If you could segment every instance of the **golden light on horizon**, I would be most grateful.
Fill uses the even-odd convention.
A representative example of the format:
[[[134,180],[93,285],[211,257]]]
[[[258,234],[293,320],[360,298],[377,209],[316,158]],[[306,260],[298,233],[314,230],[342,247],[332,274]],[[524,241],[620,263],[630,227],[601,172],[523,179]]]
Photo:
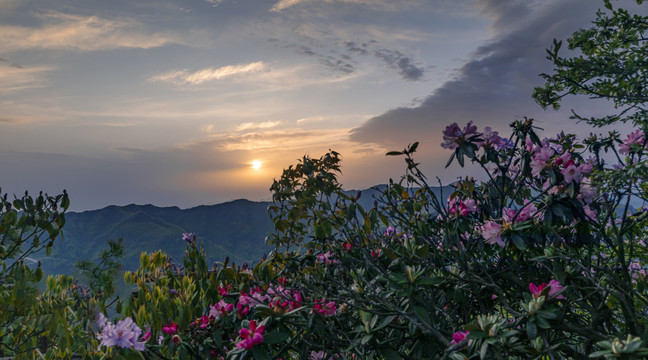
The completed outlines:
[[[262,161],[258,160],[255,160],[251,162],[251,166],[253,170],[258,170],[260,169],[262,165]]]

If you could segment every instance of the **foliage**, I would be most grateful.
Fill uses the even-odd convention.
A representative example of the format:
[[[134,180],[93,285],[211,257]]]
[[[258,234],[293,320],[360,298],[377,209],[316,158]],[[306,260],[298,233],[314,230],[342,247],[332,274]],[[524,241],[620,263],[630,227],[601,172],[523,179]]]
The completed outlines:
[[[26,253],[13,250],[8,272],[3,272],[2,295],[14,309],[30,309],[7,320],[0,337],[12,355],[38,354],[36,339],[41,335],[48,341],[46,357],[64,357],[76,353],[88,358],[135,359],[493,359],[497,358],[524,359],[643,358],[648,357],[648,229],[647,140],[643,120],[645,103],[634,90],[646,87],[645,65],[633,55],[642,48],[645,18],[614,9],[606,1],[611,17],[599,12],[594,30],[584,30],[571,37],[572,48],[583,50],[585,58],[564,59],[557,56],[558,42],[550,52],[557,67],[555,75],[546,75],[547,83],[535,96],[554,105],[564,94],[594,94],[606,86],[619,92],[612,99],[627,110],[591,124],[628,121],[637,127],[622,141],[617,133],[580,140],[567,133],[541,139],[531,119],[513,121],[508,138],[487,127],[449,125],[444,131],[442,147],[452,151],[448,166],[473,162],[485,172],[485,182],[466,177],[454,183],[452,192],[438,197],[414,158],[418,143],[387,155],[405,157],[407,171],[399,181],[392,181],[370,207],[359,204],[362,194],[348,195],[337,181],[342,156],[332,151],[318,159],[305,156],[272,184],[274,204],[268,209],[276,230],[267,238],[276,248],[253,267],[225,262],[210,265],[195,233],[182,234],[187,248],[181,265],[160,251],[141,254],[139,270],[124,273],[124,281],[137,289],[119,310],[121,320],[113,323],[103,315],[110,288],[102,274],[111,270],[111,257],[120,253],[118,244],[105,253],[97,266],[87,263],[83,266],[95,281],[86,297],[80,297],[71,278],[47,278],[48,290],[40,295],[33,287],[39,272],[23,265]],[[36,221],[21,227],[16,214],[6,210],[1,220],[7,230],[2,245],[13,243],[23,247],[31,231],[40,228],[51,236],[61,226],[57,203],[66,200],[65,195],[49,201]],[[587,67],[605,48],[586,53],[599,39],[611,47],[608,56],[617,55],[633,74],[618,78],[600,63]],[[637,86],[622,83],[630,78],[640,82]],[[22,336],[25,346],[14,341]]]

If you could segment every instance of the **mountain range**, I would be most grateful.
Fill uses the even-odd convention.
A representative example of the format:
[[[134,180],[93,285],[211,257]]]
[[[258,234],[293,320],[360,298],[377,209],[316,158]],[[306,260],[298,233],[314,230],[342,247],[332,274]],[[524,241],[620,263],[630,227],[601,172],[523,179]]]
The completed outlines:
[[[63,236],[57,240],[50,256],[39,256],[45,274],[76,274],[75,265],[77,261],[87,259],[96,259],[101,251],[106,248],[108,239],[116,240],[122,237],[125,250],[121,261],[125,271],[138,269],[140,253],[144,251],[151,252],[161,250],[171,256],[175,262],[181,263],[186,244],[182,239],[183,233],[196,233],[198,243],[204,243],[208,261],[222,261],[226,257],[239,264],[245,262],[256,262],[275,247],[265,244],[265,239],[273,230],[273,225],[267,211],[270,202],[258,202],[241,199],[219,204],[199,206],[187,209],[176,207],[159,207],[152,205],[109,206],[102,209],[82,212],[67,212]],[[365,209],[372,207],[375,200],[383,191],[387,185],[380,185],[361,191],[362,195],[358,201]],[[346,191],[347,195],[357,196],[358,191]]]

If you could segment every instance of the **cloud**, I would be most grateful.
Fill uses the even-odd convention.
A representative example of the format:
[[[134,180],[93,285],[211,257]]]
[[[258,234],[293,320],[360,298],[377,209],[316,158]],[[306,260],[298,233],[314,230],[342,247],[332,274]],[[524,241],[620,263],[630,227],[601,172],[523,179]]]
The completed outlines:
[[[206,2],[210,4],[213,7],[217,7],[225,0],[206,0]]]
[[[230,65],[217,68],[208,68],[192,72],[186,70],[173,71],[151,77],[148,81],[157,82],[168,82],[177,85],[198,85],[210,81],[231,77],[238,75],[262,71],[266,68],[265,64],[261,61],[240,65]]]
[[[271,11],[279,12],[280,11],[286,9],[304,1],[305,0],[281,0],[275,4],[271,9]]]
[[[406,80],[413,81],[419,80],[423,77],[424,69],[415,65],[413,60],[409,57],[406,56],[399,51],[386,49],[379,49],[374,52],[374,55],[390,67],[398,70],[399,74]]]
[[[565,38],[580,27],[586,26],[594,17],[598,2],[567,1],[551,1],[541,8],[532,2],[479,0],[482,12],[493,19],[498,32],[494,40],[478,49],[469,61],[459,69],[454,79],[445,83],[426,98],[419,106],[395,108],[372,118],[361,126],[352,130],[350,136],[353,141],[401,147],[414,141],[430,142],[436,145],[441,142],[441,131],[445,125],[454,122],[463,123],[473,121],[482,126],[492,126],[503,131],[512,120],[528,115],[540,121],[536,123],[547,127],[551,131],[575,125],[564,123],[569,114],[544,112],[532,101],[531,94],[533,87],[542,84],[539,73],[551,71],[551,63],[545,59],[545,49],[550,46],[553,38]],[[507,22],[511,24],[511,29],[504,26]]]
[[[365,0],[279,0],[271,9],[271,11],[278,12],[303,3],[338,3],[368,6],[373,10],[388,11],[403,11],[411,9],[414,6],[419,6],[425,1],[417,0],[401,0],[397,1],[393,0],[387,1]]]
[[[154,48],[179,41],[173,36],[160,33],[148,33],[142,24],[130,18],[107,19],[96,16],[83,16],[51,11],[38,16],[43,20],[44,24],[39,27],[34,27],[7,25],[0,26],[0,41],[3,45],[3,51],[12,51],[37,48],[46,49],[72,49],[88,51],[104,50],[122,48]]]
[[[257,123],[249,122],[245,122],[237,126],[236,130],[238,131],[242,131],[254,129],[266,129],[275,127],[281,123],[278,121],[268,121],[266,122]]]
[[[3,85],[0,88],[0,94],[14,93],[22,90],[36,88],[45,86],[45,78],[44,73],[54,70],[54,67],[43,66],[31,67],[26,68],[17,64],[11,63],[5,59],[0,59],[0,81]]]
[[[273,130],[255,131],[238,134],[224,134],[214,135],[209,138],[189,143],[182,145],[182,148],[189,149],[198,147],[216,149],[229,152],[234,151],[282,151],[293,150],[304,151],[304,149],[325,148],[340,144],[345,143],[350,129],[346,128],[338,128],[334,129],[315,129],[311,130],[303,129],[291,129]]]

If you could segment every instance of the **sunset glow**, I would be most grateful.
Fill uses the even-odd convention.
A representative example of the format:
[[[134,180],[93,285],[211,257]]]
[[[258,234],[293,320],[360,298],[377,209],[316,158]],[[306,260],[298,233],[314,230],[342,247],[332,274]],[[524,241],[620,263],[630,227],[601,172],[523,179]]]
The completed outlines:
[[[69,191],[73,211],[136,203],[189,207],[238,199],[269,200],[272,180],[305,155],[318,159],[330,149],[344,155],[339,181],[348,189],[364,189],[402,175],[404,160],[384,155],[418,141],[417,161],[447,184],[462,172],[457,167],[442,171],[449,155],[439,147],[445,125],[471,121],[482,130],[485,125],[503,134],[511,121],[525,116],[536,119],[548,136],[561,131],[578,134],[590,130],[566,119],[582,105],[565,102],[559,112],[545,111],[530,98],[534,87],[543,83],[538,74],[552,71],[545,50],[554,38],[562,40],[592,19],[603,1],[567,0],[507,1],[475,0],[434,1],[420,0],[230,0],[106,2],[101,0],[67,1],[0,1],[0,170],[0,188],[10,194]],[[591,113],[604,113],[610,104],[588,104]],[[639,6],[632,0],[616,0],[617,5],[631,10]]]

